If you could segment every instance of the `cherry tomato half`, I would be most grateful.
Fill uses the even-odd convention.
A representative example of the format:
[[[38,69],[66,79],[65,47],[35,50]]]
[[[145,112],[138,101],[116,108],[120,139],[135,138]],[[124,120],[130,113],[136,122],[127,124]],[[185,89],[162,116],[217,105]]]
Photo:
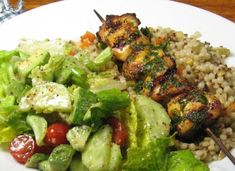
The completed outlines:
[[[12,141],[10,145],[9,150],[11,154],[15,159],[18,162],[23,164],[27,162],[27,161],[37,150],[37,146],[35,140],[30,136],[25,134],[17,136],[13,141]]]
[[[57,146],[61,144],[67,144],[68,142],[66,138],[66,135],[69,129],[69,126],[67,124],[63,123],[55,123],[51,125],[50,125],[47,130],[46,137],[45,135],[45,140],[44,140],[46,144],[53,146]]]
[[[112,141],[116,144],[121,145],[119,146],[124,146],[126,142],[126,130],[124,126],[118,119],[114,117],[111,117],[107,119],[106,123],[110,125],[113,129]]]

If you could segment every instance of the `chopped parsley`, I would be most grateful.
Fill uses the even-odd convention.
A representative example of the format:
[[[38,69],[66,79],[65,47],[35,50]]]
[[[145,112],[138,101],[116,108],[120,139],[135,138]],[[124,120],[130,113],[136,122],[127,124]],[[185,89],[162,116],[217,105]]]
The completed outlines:
[[[151,60],[146,63],[143,69],[144,74],[152,76],[155,76],[157,72],[164,70],[165,68],[164,62],[162,58],[160,57],[156,57],[158,56],[154,57],[155,58]]]
[[[151,39],[152,35],[152,34],[149,29],[148,27],[144,27],[146,28],[142,28],[140,29],[143,34],[150,39]]]
[[[143,81],[141,80],[139,81],[135,84],[134,89],[137,93],[140,93],[143,88]]]

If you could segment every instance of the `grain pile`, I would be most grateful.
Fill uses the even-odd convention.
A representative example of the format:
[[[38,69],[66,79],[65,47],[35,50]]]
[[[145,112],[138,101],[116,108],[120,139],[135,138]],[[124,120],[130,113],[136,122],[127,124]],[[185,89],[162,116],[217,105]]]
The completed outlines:
[[[228,149],[235,148],[235,67],[228,67],[225,63],[226,58],[230,55],[230,51],[223,47],[213,47],[207,42],[201,42],[198,38],[200,37],[200,33],[196,32],[194,35],[190,36],[181,32],[177,31],[167,28],[158,27],[157,29],[149,28],[152,35],[152,43],[156,43],[156,40],[167,40],[168,42],[167,50],[170,55],[174,56],[177,64],[177,67],[180,68],[182,76],[186,78],[200,89],[207,90],[215,94],[218,99],[220,100],[224,107],[224,113],[217,123],[217,127],[219,127],[218,134],[225,144]],[[224,155],[219,149],[219,148],[210,137],[205,137],[202,142],[196,143],[184,143],[177,140],[175,142],[177,149],[191,149],[197,158],[206,162],[210,162],[216,160],[222,159]]]

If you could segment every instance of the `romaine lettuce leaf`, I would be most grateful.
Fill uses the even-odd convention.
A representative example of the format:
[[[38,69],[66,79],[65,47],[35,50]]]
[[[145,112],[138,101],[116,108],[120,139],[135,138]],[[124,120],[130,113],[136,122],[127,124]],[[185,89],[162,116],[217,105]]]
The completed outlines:
[[[115,66],[113,69],[107,71],[101,72],[97,74],[98,73],[92,73],[88,75],[88,83],[90,87],[90,90],[95,93],[101,91],[116,88],[122,90],[126,89],[127,87],[126,81],[125,80],[115,79],[118,75],[118,70]]]
[[[11,112],[7,118],[7,120],[6,125],[9,126],[15,130],[16,134],[26,133],[31,131],[32,130],[28,124],[26,122],[26,115],[27,117],[28,113],[23,113],[15,111]]]
[[[138,146],[137,141],[137,133],[138,123],[137,114],[138,116],[133,100],[130,105],[127,109],[121,110],[115,113],[115,114],[124,124],[127,134],[127,140],[126,147],[129,148],[136,147]]]
[[[97,93],[98,98],[100,103],[101,103],[101,107],[105,110],[109,111],[113,111],[122,109],[128,107],[130,103],[130,98],[127,92],[122,92],[118,89],[113,88],[113,89],[104,90]]]
[[[0,51],[0,106],[0,142],[1,146],[6,145],[17,135],[31,130],[28,126],[25,121],[25,114],[20,113],[16,112],[18,108],[17,103],[18,98],[24,93],[24,85],[18,80],[14,73],[13,64],[14,66],[14,61],[12,61],[13,57],[15,57],[19,55],[18,51],[16,50],[12,50],[14,51]]]
[[[125,171],[165,171],[166,169],[168,148],[172,141],[171,138],[165,137],[164,138],[160,138],[150,143],[144,147],[140,147],[130,148],[127,151],[127,160],[124,162],[122,170]]]
[[[13,128],[8,126],[9,127],[4,127],[1,129],[0,127],[0,145],[5,145],[12,141],[15,137],[16,136],[16,132]]]
[[[187,150],[181,150],[183,151],[179,151],[171,152],[168,159],[167,168],[168,171],[203,171],[209,171],[209,169],[207,165],[200,161],[196,159],[191,151]]]
[[[13,56],[18,56],[19,54],[18,50],[14,50],[10,51],[1,50],[0,53],[0,63],[4,62],[8,62]]]
[[[31,128],[27,125],[26,120],[26,113],[21,113],[14,111],[10,112],[12,113],[7,114],[9,115],[2,117],[4,116],[0,115],[0,144],[6,144],[10,143],[13,139],[14,138],[18,135],[24,133],[30,132],[31,130]]]

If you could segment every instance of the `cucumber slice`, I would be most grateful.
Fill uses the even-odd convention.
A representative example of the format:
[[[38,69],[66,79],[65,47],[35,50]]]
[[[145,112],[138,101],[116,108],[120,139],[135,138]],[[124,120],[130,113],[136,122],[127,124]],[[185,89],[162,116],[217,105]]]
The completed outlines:
[[[60,145],[56,147],[55,147],[50,155],[48,160],[50,165],[53,170],[58,171],[66,171],[70,165],[71,162],[74,154],[75,154],[75,150],[69,145],[65,144],[61,145]]]
[[[37,169],[38,167],[40,162],[47,160],[49,156],[45,154],[40,153],[36,153],[31,157],[30,158],[26,163],[25,166],[29,168],[33,168]]]
[[[104,171],[108,170],[109,165],[109,161],[111,152],[112,140],[112,129],[108,126],[106,125],[93,135],[93,136],[88,142],[83,152],[82,153],[82,161],[85,166],[90,170],[88,171]]]
[[[99,67],[104,65],[110,60],[111,60],[113,54],[112,53],[112,49],[109,47],[108,47],[105,49],[95,58],[94,63],[95,65],[99,66]]]
[[[81,157],[79,156],[75,156],[77,157],[74,157],[70,165],[70,171],[89,171],[84,165],[81,160]]]
[[[47,121],[42,117],[34,115],[28,115],[26,119],[26,122],[30,125],[33,130],[35,137],[37,145],[40,146],[44,145],[44,142],[43,141],[47,131]]]
[[[45,171],[57,171],[53,169],[50,164],[48,160],[46,160],[41,162],[40,161],[38,168],[40,169],[38,170]]]
[[[83,126],[75,127],[74,127],[68,131],[67,136],[66,134],[67,139],[70,143],[73,148],[78,151],[82,151],[84,148],[88,138],[91,132],[91,127],[84,125]]]
[[[142,95],[138,95],[134,104],[135,104],[136,109],[138,117],[137,139],[139,147],[140,146],[144,146],[156,139],[162,137],[167,136],[169,135],[170,127],[170,123],[171,121],[166,111],[161,104],[158,103],[154,101],[148,97]]]
[[[111,152],[110,157],[108,170],[111,171],[118,171],[122,161],[122,156],[120,146],[114,143],[112,143]]]

